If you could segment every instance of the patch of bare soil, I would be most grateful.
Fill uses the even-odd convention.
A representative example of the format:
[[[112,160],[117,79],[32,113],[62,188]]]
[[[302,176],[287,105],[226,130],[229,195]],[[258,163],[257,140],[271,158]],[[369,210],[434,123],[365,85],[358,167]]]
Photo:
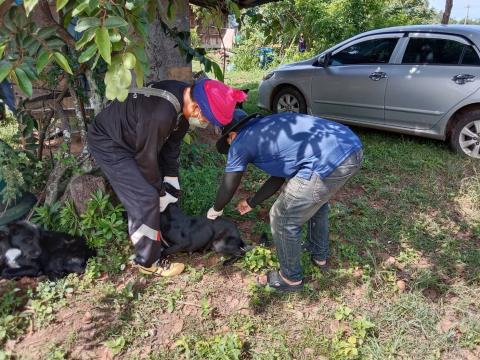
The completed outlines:
[[[77,302],[74,301],[66,307],[61,309],[56,315],[54,323],[44,328],[34,331],[30,331],[13,346],[12,350],[15,355],[21,358],[29,358],[36,359],[44,357],[49,348],[54,345],[73,343],[72,347],[69,352],[69,358],[76,359],[97,359],[101,358],[104,346],[100,343],[102,330],[109,326],[115,319],[115,314],[102,312],[93,308],[91,302],[87,301]]]

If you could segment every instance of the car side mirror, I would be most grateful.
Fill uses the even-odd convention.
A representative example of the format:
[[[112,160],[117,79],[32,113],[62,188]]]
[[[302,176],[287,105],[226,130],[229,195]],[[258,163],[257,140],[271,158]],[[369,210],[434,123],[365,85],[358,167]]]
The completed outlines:
[[[325,67],[325,68],[329,66],[331,58],[331,53],[327,53],[318,57],[315,63],[316,66],[321,67]]]

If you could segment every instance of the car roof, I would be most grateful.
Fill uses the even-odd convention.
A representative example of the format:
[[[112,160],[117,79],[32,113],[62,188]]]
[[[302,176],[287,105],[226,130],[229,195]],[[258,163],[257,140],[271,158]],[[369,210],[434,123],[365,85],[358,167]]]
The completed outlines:
[[[394,32],[417,32],[444,33],[448,34],[457,35],[467,38],[474,42],[478,46],[480,46],[480,25],[443,25],[437,24],[435,25],[417,25],[401,26],[385,28],[369,31],[358,35],[358,37],[362,37],[370,35],[380,34]]]

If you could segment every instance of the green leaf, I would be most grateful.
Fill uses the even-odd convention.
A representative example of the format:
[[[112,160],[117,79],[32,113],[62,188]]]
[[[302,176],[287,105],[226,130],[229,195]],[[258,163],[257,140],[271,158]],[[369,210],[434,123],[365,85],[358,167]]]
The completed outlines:
[[[59,11],[67,4],[69,0],[56,0],[56,7],[57,11]]]
[[[171,0],[169,0],[168,6],[167,9],[167,18],[171,20],[174,16],[176,11],[175,6],[175,1]]]
[[[32,95],[32,84],[25,72],[20,68],[16,68],[14,71],[17,81],[18,81],[18,85],[23,92],[29,97],[33,96]]]
[[[76,50],[79,50],[83,48],[83,46],[89,42],[94,38],[95,34],[96,28],[91,28],[83,32],[83,33],[81,38],[76,42],[75,47]]]
[[[10,63],[6,62],[1,62],[0,65],[0,82],[4,80],[8,75],[10,72],[12,68],[12,66]]]
[[[66,72],[72,75],[73,75],[73,73],[67,60],[64,56],[64,55],[58,52],[54,52],[53,55],[55,60],[59,66],[63,68]]]
[[[9,32],[14,32],[16,31],[16,27],[15,23],[13,19],[14,11],[15,11],[15,7],[12,6],[8,12],[5,16],[3,20],[5,21],[3,23]]]
[[[111,45],[108,31],[105,27],[101,27],[96,30],[95,37],[95,42],[97,45],[100,54],[107,64],[111,64]]]
[[[136,59],[134,55],[132,53],[128,52],[127,52],[123,54],[123,63],[125,67],[126,68],[130,70],[134,68],[136,63]]]
[[[136,57],[136,59],[145,64],[149,63],[145,52],[145,48],[143,47],[138,47],[138,46],[134,48],[133,51]]]
[[[100,57],[100,53],[97,53],[95,57],[94,61],[92,65],[91,70],[95,69],[96,66]]]
[[[33,67],[25,62],[23,62],[19,67],[26,73],[28,77],[31,81],[35,81],[39,79],[38,78]]]
[[[89,0],[89,7],[92,11],[98,8],[99,4],[99,0]]]
[[[37,35],[44,40],[46,40],[56,34],[57,29],[53,27],[44,27],[46,28],[42,28],[39,30]]]
[[[33,9],[37,4],[39,0],[24,0],[24,5],[26,12],[27,17]]]
[[[78,61],[79,63],[83,63],[88,61],[89,60],[95,55],[97,48],[96,44],[93,43],[79,56]]]
[[[40,74],[51,59],[51,54],[46,51],[43,51],[38,58],[36,66],[37,70],[37,73]]]
[[[94,27],[98,27],[102,24],[101,23],[100,19],[95,17],[89,17],[85,18],[81,18],[78,22],[75,28],[75,31],[80,32],[82,32],[89,29],[90,28]]]
[[[89,5],[88,1],[84,1],[77,6],[75,8],[72,12],[72,16],[76,16],[80,14],[86,9],[90,6]]]
[[[55,48],[56,49],[61,47],[65,45],[65,43],[59,38],[53,38],[53,39],[46,41],[47,45],[51,48]]]
[[[215,76],[218,80],[223,82],[224,78],[224,74],[223,74],[222,70],[218,64],[214,62],[212,62],[212,65]]]
[[[128,22],[124,19],[118,16],[109,16],[105,21],[104,26],[108,29],[112,28],[116,28],[126,26],[128,26]]]

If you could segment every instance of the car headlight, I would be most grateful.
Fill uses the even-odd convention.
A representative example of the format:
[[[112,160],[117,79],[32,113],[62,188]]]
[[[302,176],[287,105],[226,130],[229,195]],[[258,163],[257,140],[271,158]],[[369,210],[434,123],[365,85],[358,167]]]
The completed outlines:
[[[269,72],[271,73],[267,73],[263,78],[264,81],[269,79],[274,76],[275,72]]]

